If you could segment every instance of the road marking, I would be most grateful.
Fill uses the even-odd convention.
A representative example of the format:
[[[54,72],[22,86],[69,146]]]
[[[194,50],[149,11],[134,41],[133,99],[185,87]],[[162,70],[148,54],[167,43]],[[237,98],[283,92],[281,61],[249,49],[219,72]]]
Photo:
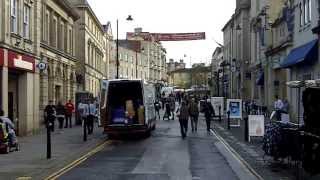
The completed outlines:
[[[248,164],[234,149],[221,137],[221,136],[216,133],[211,129],[210,128],[211,133],[221,142],[234,158],[238,161],[256,177],[257,179],[262,180],[264,179]]]
[[[32,180],[32,177],[19,177],[17,178],[15,179],[17,180]]]
[[[58,178],[80,164],[85,161],[90,157],[103,149],[106,145],[109,145],[113,142],[111,141],[106,141],[96,146],[94,149],[90,151],[86,154],[75,160],[61,169],[56,172],[52,174],[43,180],[54,180]]]

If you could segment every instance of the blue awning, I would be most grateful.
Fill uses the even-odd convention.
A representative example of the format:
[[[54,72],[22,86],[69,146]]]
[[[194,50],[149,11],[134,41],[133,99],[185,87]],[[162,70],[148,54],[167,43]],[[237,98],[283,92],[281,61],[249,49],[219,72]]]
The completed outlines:
[[[317,45],[318,39],[316,39],[301,46],[291,50],[291,51],[289,54],[280,65],[281,68],[288,68],[295,65],[302,64],[310,64],[314,61],[318,59],[318,52]]]
[[[256,80],[256,85],[261,86],[265,85],[264,84],[264,72],[260,72],[260,74],[259,74],[257,79]]]

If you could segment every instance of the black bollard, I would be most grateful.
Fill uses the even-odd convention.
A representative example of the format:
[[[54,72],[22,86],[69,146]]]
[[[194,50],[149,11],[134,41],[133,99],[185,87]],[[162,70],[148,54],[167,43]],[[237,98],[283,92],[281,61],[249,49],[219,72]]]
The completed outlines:
[[[230,123],[230,111],[227,112],[228,117],[227,118],[228,130],[232,129],[231,128]]]
[[[87,123],[86,118],[83,118],[83,141],[87,141]]]
[[[49,122],[49,120],[46,121],[48,121],[47,124],[47,159],[51,159],[51,129],[52,123]]]
[[[244,117],[245,126],[244,137],[245,141],[248,142],[249,140],[249,133],[248,120],[248,116]]]
[[[221,106],[219,106],[219,123],[223,122],[222,121],[221,114]]]

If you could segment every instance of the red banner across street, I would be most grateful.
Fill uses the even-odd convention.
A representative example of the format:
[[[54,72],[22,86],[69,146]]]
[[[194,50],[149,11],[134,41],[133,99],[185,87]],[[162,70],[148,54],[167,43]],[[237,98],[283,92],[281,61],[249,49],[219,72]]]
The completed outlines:
[[[145,40],[151,40],[153,37],[155,41],[181,41],[196,40],[200,40],[205,39],[205,32],[187,33],[152,33],[144,32],[138,33],[128,32],[127,34],[127,38],[131,38],[135,36],[137,36],[141,37]]]

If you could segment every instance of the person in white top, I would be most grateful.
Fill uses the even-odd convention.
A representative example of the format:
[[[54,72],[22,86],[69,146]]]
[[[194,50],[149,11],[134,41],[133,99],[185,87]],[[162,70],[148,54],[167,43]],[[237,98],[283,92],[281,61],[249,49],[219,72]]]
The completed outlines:
[[[274,103],[274,108],[276,112],[276,119],[279,121],[281,121],[281,112],[283,108],[284,105],[282,100],[276,95],[275,97],[276,101]]]

